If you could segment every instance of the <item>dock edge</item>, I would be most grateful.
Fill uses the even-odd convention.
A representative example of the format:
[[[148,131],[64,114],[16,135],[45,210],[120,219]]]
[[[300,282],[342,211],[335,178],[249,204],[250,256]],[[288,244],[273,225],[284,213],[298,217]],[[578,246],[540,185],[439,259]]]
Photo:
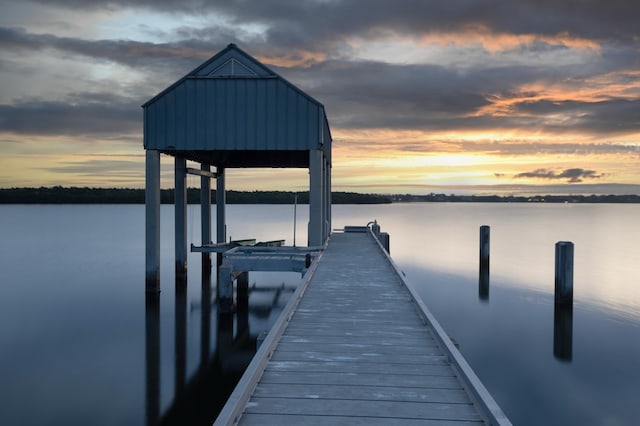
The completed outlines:
[[[308,269],[302,282],[293,294],[278,318],[271,328],[265,339],[257,350],[253,358],[213,424],[215,426],[230,426],[238,423],[246,405],[251,397],[270,359],[296,308],[304,294],[313,276],[330,238],[329,238]]]
[[[412,299],[416,306],[419,313],[435,332],[435,336],[438,343],[448,356],[454,370],[463,384],[466,392],[480,411],[486,418],[489,425],[512,426],[511,422],[494,399],[470,366],[459,350],[455,346],[448,335],[428,308],[414,288],[405,280],[405,275],[393,260],[369,228],[369,232],[379,248],[383,253],[410,294]]]

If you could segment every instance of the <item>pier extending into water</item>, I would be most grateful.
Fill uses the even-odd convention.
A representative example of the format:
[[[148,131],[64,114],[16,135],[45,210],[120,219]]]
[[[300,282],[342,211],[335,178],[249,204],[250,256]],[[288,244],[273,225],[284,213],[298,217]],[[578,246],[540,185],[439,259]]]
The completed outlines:
[[[369,227],[348,227],[346,232],[332,232],[325,248],[310,266],[305,278],[256,354],[214,425],[349,424],[424,424],[453,425],[487,424],[510,425],[510,422],[413,289],[407,285],[401,273]]]

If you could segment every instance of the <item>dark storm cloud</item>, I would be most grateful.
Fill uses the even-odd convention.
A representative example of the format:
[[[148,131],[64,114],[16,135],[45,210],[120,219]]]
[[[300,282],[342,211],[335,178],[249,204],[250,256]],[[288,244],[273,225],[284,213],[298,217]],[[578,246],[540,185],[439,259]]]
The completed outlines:
[[[48,34],[34,34],[20,28],[12,28],[0,27],[0,47],[6,51],[21,52],[30,52],[47,49],[54,49],[69,54],[80,55],[115,62],[134,67],[143,66],[157,66],[186,69],[194,67],[208,56],[211,45],[207,42],[196,40],[189,40],[173,43],[151,43],[128,40],[89,40],[67,37],[60,37]]]
[[[561,124],[542,124],[547,128],[558,131],[572,128],[595,132],[610,133],[636,131],[640,128],[640,99],[611,99],[600,101],[591,102],[585,101],[554,101],[544,100],[532,102],[524,102],[517,104],[514,111],[536,116],[543,123],[546,116],[564,116],[566,121]]]
[[[304,51],[321,55],[301,66],[273,67],[283,76],[325,104],[332,126],[346,128],[384,128],[433,130],[532,129],[538,131],[587,131],[602,133],[637,131],[640,101],[619,99],[588,103],[572,101],[558,102],[542,101],[516,104],[512,114],[497,116],[480,111],[498,99],[522,96],[517,87],[532,82],[559,83],[570,77],[579,85],[581,80],[625,66],[640,66],[637,46],[603,46],[600,60],[567,65],[536,62],[535,56],[551,53],[562,55],[567,46],[538,42],[501,53],[504,57],[528,54],[535,60],[528,64],[496,63],[486,51],[482,60],[465,67],[396,64],[330,59],[349,56],[343,41],[348,36],[371,38],[382,34],[419,35],[440,31],[454,32],[481,25],[498,32],[592,37],[622,41],[638,37],[637,25],[629,23],[629,16],[639,16],[640,3],[615,0],[609,2],[583,1],[578,8],[574,1],[472,1],[452,0],[447,2],[362,0],[358,1],[263,1],[125,0],[43,0],[42,4],[91,9],[144,8],[176,13],[221,14],[225,23],[206,28],[181,28],[167,38],[180,38],[168,43],[153,43],[130,40],[92,40],[33,33],[17,28],[0,28],[0,49],[20,55],[47,50],[121,64],[143,72],[148,76],[135,90],[146,95],[136,102],[88,103],[85,109],[64,100],[23,102],[0,106],[0,128],[18,132],[72,131],[73,115],[86,117],[79,128],[89,132],[91,124],[101,133],[120,116],[124,123],[114,129],[131,127],[130,117],[139,117],[139,105],[182,76],[233,40],[251,55],[302,60]],[[264,37],[247,33],[239,24],[261,24],[267,29]],[[566,114],[567,120],[559,122],[551,117],[559,113]],[[47,107],[60,120],[47,120]],[[102,116],[90,118],[91,111]],[[41,114],[42,120],[31,120]],[[66,118],[65,110],[73,113]]]
[[[4,132],[28,134],[84,136],[93,135],[124,135],[134,132],[141,132],[142,122],[142,112],[139,101],[118,97],[108,94],[87,94],[76,94],[63,101],[54,101],[34,99],[10,104],[0,105],[0,132]]]
[[[355,34],[361,35],[383,31],[392,31],[399,34],[418,34],[433,31],[455,31],[472,26],[486,26],[494,31],[518,34],[534,34],[553,35],[564,33],[573,36],[595,39],[633,40],[638,34],[637,18],[640,14],[640,3],[627,0],[517,0],[450,0],[446,1],[404,0],[352,0],[348,1],[286,0],[252,1],[243,0],[36,0],[42,4],[91,9],[146,8],[167,12],[180,12],[198,14],[209,12],[220,13],[239,23],[258,23],[268,25],[271,29],[268,33],[269,43],[320,43]]]
[[[600,174],[595,171],[581,168],[570,168],[558,173],[554,171],[546,169],[537,169],[531,172],[520,173],[513,176],[516,178],[535,178],[555,180],[562,179],[567,179],[567,183],[578,183],[583,181],[583,179],[597,179],[603,177],[603,174]]]

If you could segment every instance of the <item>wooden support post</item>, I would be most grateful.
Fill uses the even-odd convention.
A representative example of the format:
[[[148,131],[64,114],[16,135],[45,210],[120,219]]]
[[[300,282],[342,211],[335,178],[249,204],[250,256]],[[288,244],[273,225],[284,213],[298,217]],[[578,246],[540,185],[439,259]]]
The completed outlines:
[[[378,239],[389,255],[390,253],[390,237],[388,233],[386,232],[381,232],[378,237]]]
[[[186,158],[175,156],[175,187],[174,191],[175,201],[175,258],[176,278],[180,279],[186,276],[187,270],[187,225],[186,221],[187,215],[187,198],[186,175]]]
[[[216,243],[226,243],[226,219],[225,215],[226,209],[225,174],[225,171],[223,167],[217,167],[216,190]],[[217,253],[217,266],[219,267],[222,261],[222,253]]]
[[[145,213],[146,217],[145,232],[145,242],[146,292],[160,292],[160,153],[156,150],[146,150],[146,176],[145,199]]]
[[[218,272],[217,293],[220,312],[231,312],[233,304],[233,266],[228,264],[223,264],[218,267]]]
[[[237,280],[236,300],[237,306],[237,311],[243,311],[248,310],[249,288],[249,272],[243,272],[238,275]]]
[[[210,177],[201,176],[201,187],[200,191],[201,209],[201,241],[202,245],[209,244],[212,242],[211,235],[211,184]],[[208,252],[202,252],[202,274],[211,274],[211,254]],[[201,169],[205,174],[210,172],[210,166],[206,164],[202,164]]]
[[[573,273],[574,267],[573,263],[574,257],[574,246],[572,242],[562,241],[556,243],[555,248],[555,302],[563,304],[573,304]]]
[[[322,163],[323,159],[321,150],[309,150],[309,214],[308,237],[308,246],[320,246],[324,244],[323,235],[323,211],[324,207],[323,200],[323,190],[322,186],[323,182],[322,173],[323,168]]]
[[[489,288],[490,266],[490,227],[486,225],[480,226],[480,247],[479,270],[479,298],[486,301],[489,297]]]

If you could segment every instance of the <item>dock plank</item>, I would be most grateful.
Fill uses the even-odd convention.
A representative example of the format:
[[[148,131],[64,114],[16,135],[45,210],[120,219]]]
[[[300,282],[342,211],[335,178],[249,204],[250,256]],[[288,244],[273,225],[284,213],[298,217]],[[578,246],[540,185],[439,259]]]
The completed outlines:
[[[322,416],[330,413],[335,416],[357,417],[362,416],[384,418],[390,421],[400,418],[413,419],[448,420],[461,420],[470,421],[481,420],[480,416],[470,403],[462,404],[432,403],[401,401],[315,399],[285,398],[269,398],[253,397],[244,411],[248,413],[306,415]]]
[[[390,423],[396,426],[477,426],[484,423],[481,421],[451,421],[439,420],[417,419],[395,418],[394,419],[369,417],[351,417],[328,415],[319,416],[307,415],[256,414],[247,413],[243,417],[242,424],[249,426],[271,426],[294,425],[316,426],[339,425],[362,426],[388,426]]]
[[[452,366],[449,352],[442,350],[443,333],[432,328],[416,303],[410,291],[369,233],[334,233],[293,312],[268,351],[262,351],[265,359],[251,389],[242,393],[246,399],[234,398],[243,405],[228,410],[229,417],[215,424],[268,425],[296,424],[315,425],[335,424],[366,425],[483,425],[487,419]],[[497,424],[510,424],[501,417]]]

